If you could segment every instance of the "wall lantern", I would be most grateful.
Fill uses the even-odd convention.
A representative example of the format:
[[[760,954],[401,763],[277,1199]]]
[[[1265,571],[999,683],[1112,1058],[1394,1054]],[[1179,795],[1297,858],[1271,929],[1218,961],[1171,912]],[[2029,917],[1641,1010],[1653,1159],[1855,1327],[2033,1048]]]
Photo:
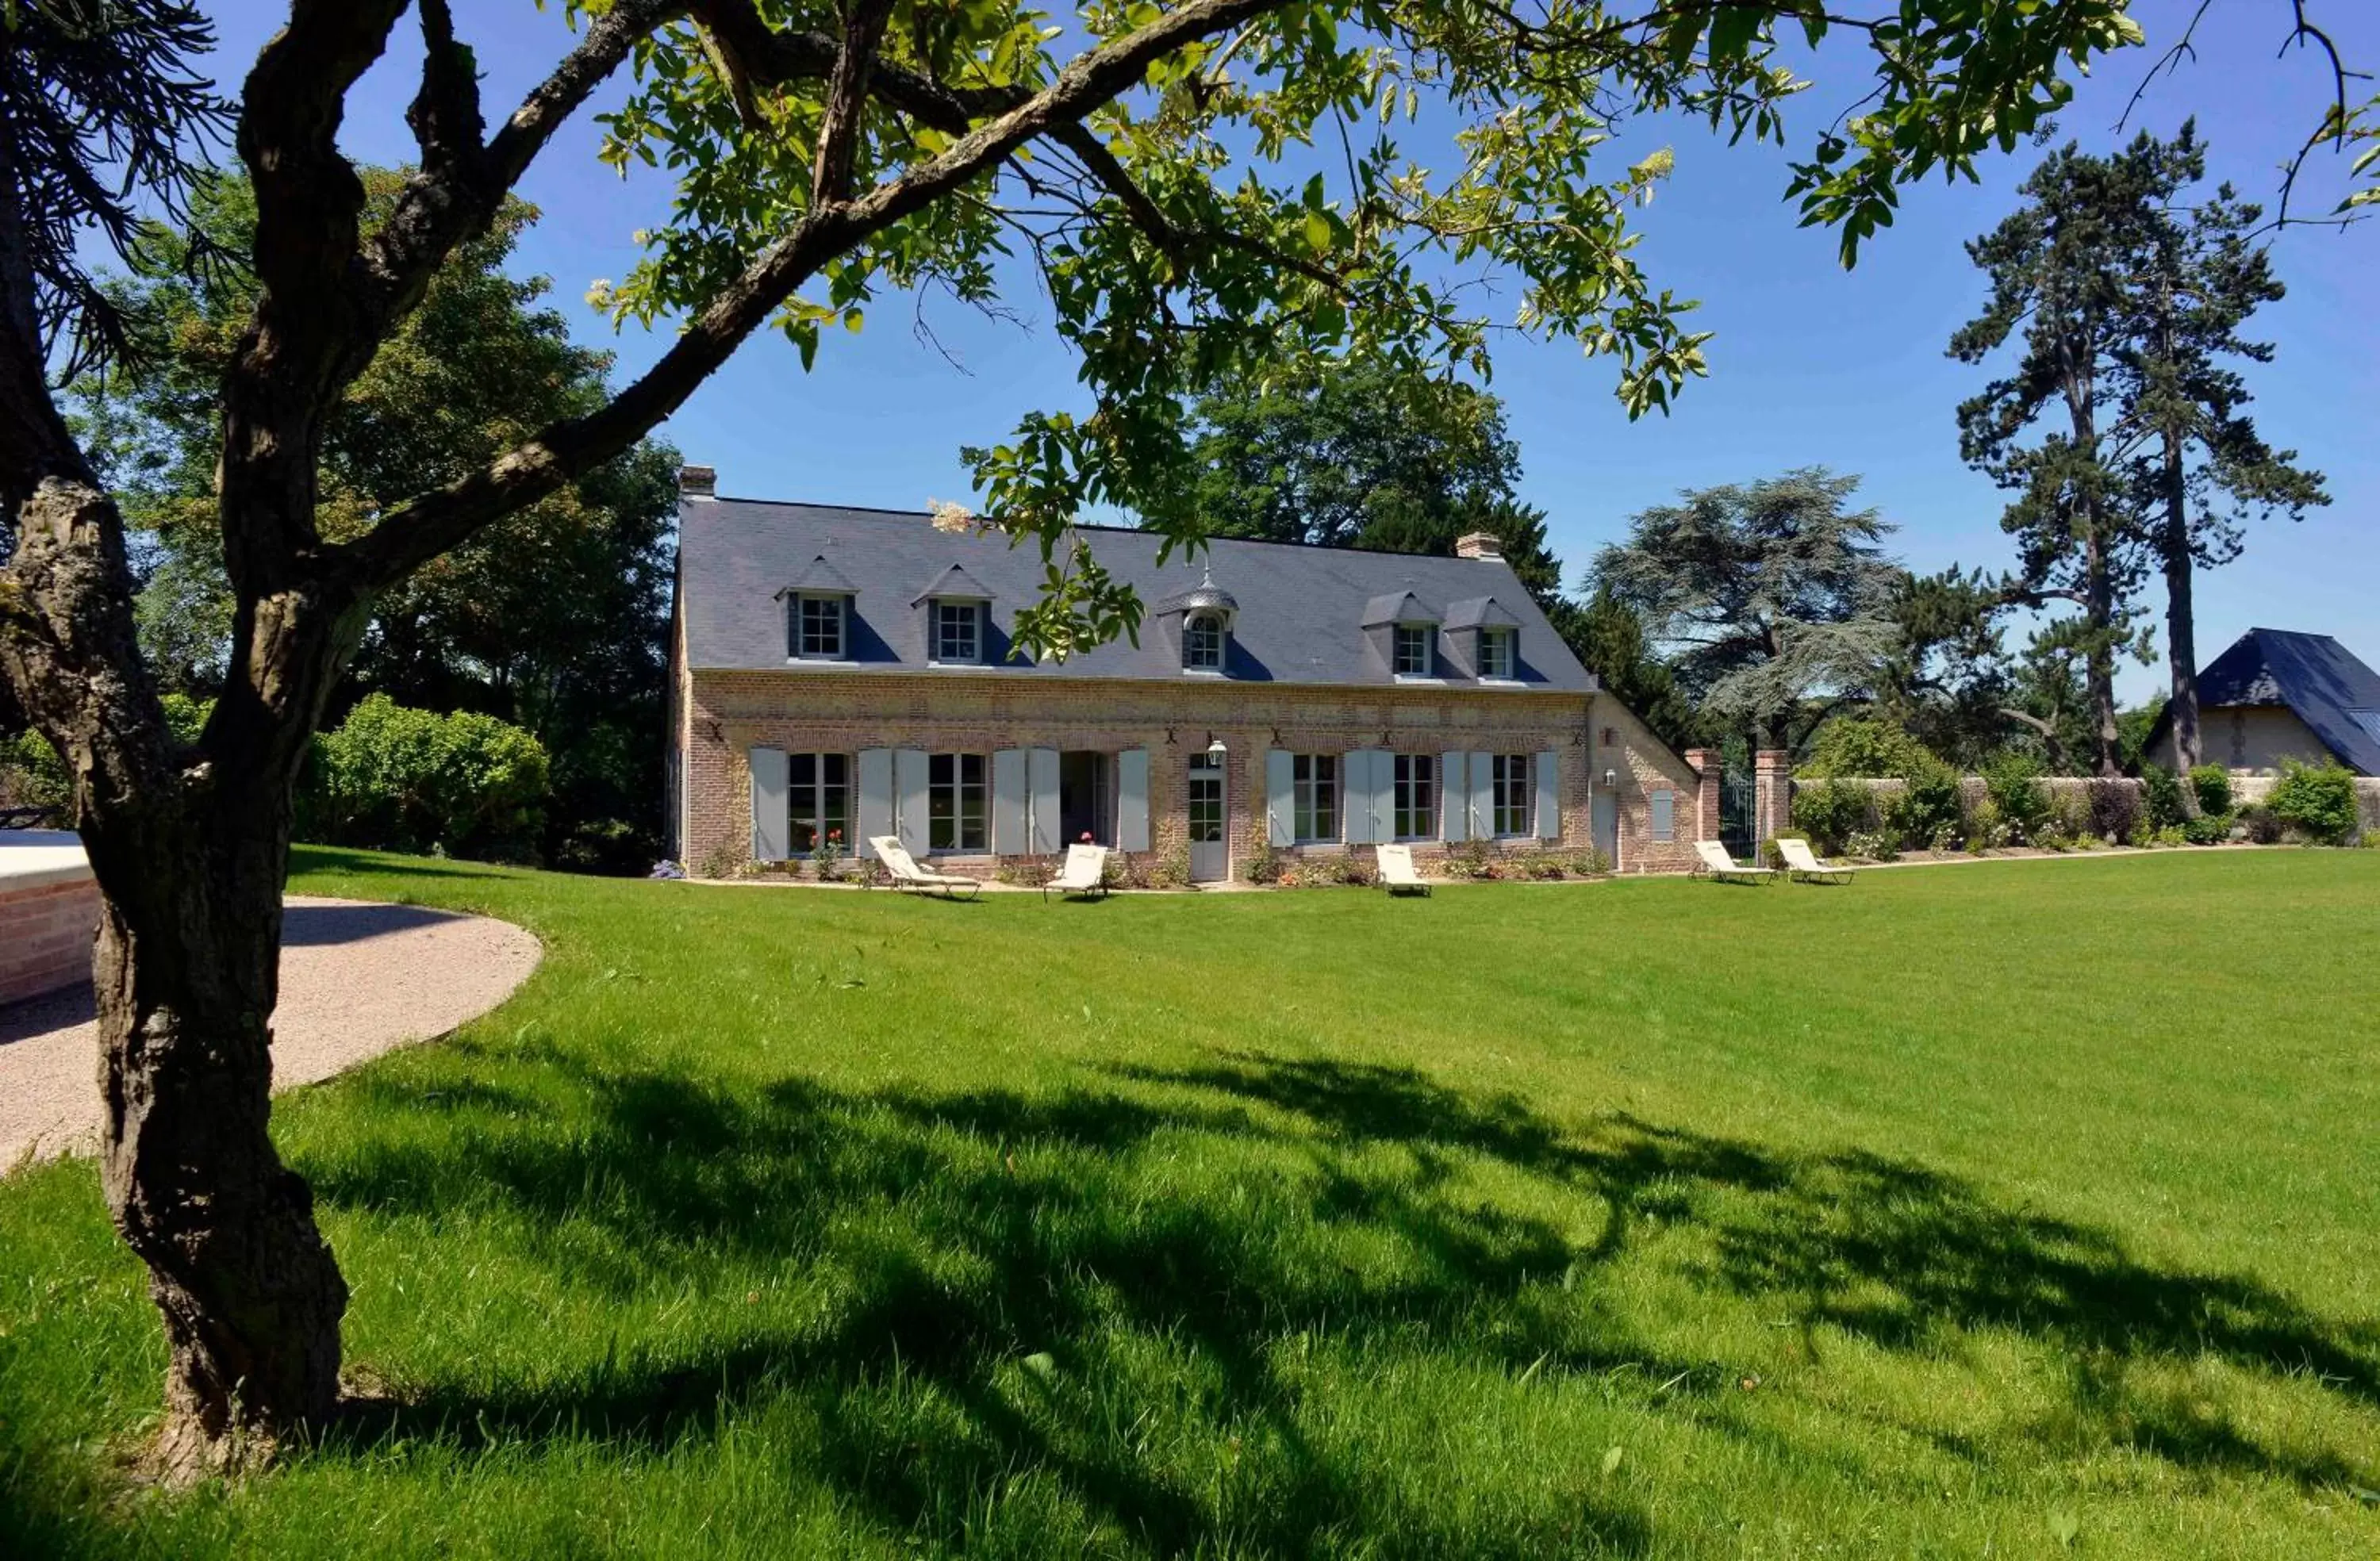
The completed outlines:
[[[1220,757],[1228,754],[1228,747],[1223,740],[1210,732],[1208,744],[1206,750],[1210,756]]]
[[[1616,769],[1607,768],[1603,773],[1603,780],[1606,789],[1616,789],[1617,778]]]

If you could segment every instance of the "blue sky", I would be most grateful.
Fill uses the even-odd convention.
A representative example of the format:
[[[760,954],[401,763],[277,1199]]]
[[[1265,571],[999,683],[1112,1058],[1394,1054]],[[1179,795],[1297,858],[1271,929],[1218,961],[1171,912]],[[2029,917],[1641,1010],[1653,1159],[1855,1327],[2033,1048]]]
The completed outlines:
[[[1658,284],[1700,300],[1713,373],[1689,389],[1671,415],[1630,423],[1611,395],[1612,372],[1566,343],[1505,345],[1495,376],[1525,465],[1524,496],[1548,512],[1552,544],[1573,571],[1636,512],[1689,487],[1755,478],[1807,464],[1863,474],[1863,497],[1901,527],[1897,545],[1913,568],[2008,563],[1998,491],[1960,462],[1952,410],[1985,376],[1944,357],[1944,343],[1984,297],[1961,245],[2006,214],[2038,149],[1987,163],[1982,185],[1910,189],[1896,223],[1844,273],[1830,233],[1796,227],[1780,150],[1727,145],[1698,126],[1646,123],[1628,130],[1614,163],[1664,143],[1676,149],[1676,172],[1642,219],[1641,258]],[[725,493],[902,507],[969,495],[958,446],[998,439],[1027,408],[1077,404],[1075,369],[1028,292],[1016,296],[1023,326],[990,323],[944,301],[926,315],[963,370],[915,333],[905,303],[880,302],[861,335],[831,339],[808,375],[781,337],[756,338],[663,430],[689,459],[717,466]],[[2201,578],[2198,604],[2202,660],[2253,624],[2328,633],[2380,665],[2380,221],[2342,233],[2306,227],[2281,236],[2275,259],[2290,294],[2254,322],[2278,357],[2252,374],[2261,430],[2328,476],[2334,502],[2304,521],[2255,527],[2241,561]],[[2199,31],[2200,59],[2148,88],[2131,127],[2169,133],[2192,114],[2211,146],[2210,169],[2255,199],[2277,188],[2278,167],[2303,138],[2326,78],[2302,54],[2277,59],[2287,7],[2277,0],[2216,0]],[[590,280],[624,275],[637,256],[632,233],[666,212],[667,183],[649,171],[624,182],[595,161],[596,128],[584,117],[541,158],[522,189],[545,213],[520,249],[519,268],[553,277],[556,299],[584,340],[609,342],[631,372],[667,346],[664,333],[613,332],[580,299]],[[567,43],[558,6],[503,0],[458,6],[458,25],[479,48],[492,115],[502,113]],[[2108,148],[2126,102],[2197,0],[2138,0],[2152,48],[2102,67],[2062,119],[2058,138]],[[414,89],[411,21],[352,103],[342,143],[358,159],[395,163],[413,151],[401,114]],[[235,82],[283,11],[262,0],[214,0],[221,76]],[[2380,5],[2335,0],[2317,8],[2354,62],[2380,62]],[[1845,104],[1822,56],[1792,125],[1803,139]],[[2301,192],[2301,212],[2326,212],[2345,187],[2341,160],[2322,158]],[[2158,669],[2128,667],[2119,689],[2137,700],[2163,683]]]

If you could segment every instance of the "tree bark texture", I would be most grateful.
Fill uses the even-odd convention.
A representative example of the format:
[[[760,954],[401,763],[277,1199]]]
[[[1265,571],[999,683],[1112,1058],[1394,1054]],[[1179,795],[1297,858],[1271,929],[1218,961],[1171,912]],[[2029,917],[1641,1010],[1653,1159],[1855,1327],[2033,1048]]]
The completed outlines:
[[[2168,711],[2178,768],[2184,772],[2202,762],[2203,753],[2194,649],[2193,554],[2189,526],[2187,489],[2180,441],[2169,432],[2165,437],[2162,478],[2166,510],[2161,551],[2168,594],[2168,658],[2170,674]]]
[[[0,636],[0,668],[42,729],[62,744],[75,783],[75,817],[103,899],[93,966],[103,1104],[102,1180],[112,1219],[148,1268],[168,1345],[166,1416],[154,1454],[163,1473],[180,1478],[251,1464],[336,1408],[345,1284],[314,1221],[308,1186],[281,1163],[269,1136],[270,1016],[274,1007],[291,795],[305,735],[290,720],[309,706],[273,701],[277,739],[247,746],[236,767],[173,749],[134,648],[129,583],[112,502],[85,478],[42,479],[17,507],[20,544],[0,583],[11,633]],[[326,686],[340,644],[336,615],[273,599],[259,610],[280,632],[259,635],[249,672],[261,685],[291,693]]]

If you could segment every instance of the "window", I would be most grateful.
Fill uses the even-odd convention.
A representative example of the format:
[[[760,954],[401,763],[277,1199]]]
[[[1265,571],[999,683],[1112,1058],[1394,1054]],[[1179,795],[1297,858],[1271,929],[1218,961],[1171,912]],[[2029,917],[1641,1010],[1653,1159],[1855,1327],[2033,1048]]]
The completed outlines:
[[[1480,629],[1479,654],[1479,676],[1486,679],[1512,680],[1515,675],[1515,659],[1514,631],[1508,627],[1491,627]]]
[[[1600,744],[1607,749],[1618,746],[1618,735],[1615,728],[1605,726],[1600,730]]]
[[[1224,660],[1224,630],[1221,619],[1211,612],[1196,612],[1184,619],[1183,663],[1185,670],[1220,672]]]
[[[1395,840],[1402,841],[1433,838],[1437,833],[1436,795],[1436,759],[1430,755],[1396,755],[1393,763],[1393,825]]]
[[[794,638],[794,655],[798,659],[839,660],[844,659],[845,599],[840,595],[798,597]]]
[[[932,605],[932,660],[944,663],[975,663],[982,659],[981,604],[974,601],[936,600]]]
[[[849,760],[847,755],[795,753],[788,756],[790,848],[797,857],[813,853],[821,839],[829,839],[847,853],[852,843],[849,831]]]
[[[1430,677],[1434,672],[1431,641],[1432,630],[1429,625],[1399,623],[1392,627],[1393,668],[1395,675],[1402,677]]]
[[[1340,839],[1338,795],[1338,759],[1334,755],[1293,755],[1293,837],[1298,843],[1335,841]]]
[[[1650,829],[1653,841],[1659,842],[1670,842],[1674,841],[1674,791],[1659,788],[1649,793]]]
[[[1498,837],[1517,837],[1531,833],[1534,809],[1534,793],[1531,782],[1531,760],[1528,755],[1495,755],[1491,760],[1492,829]]]
[[[932,754],[929,761],[929,850],[940,852],[981,852],[987,848],[987,757],[978,754]]]

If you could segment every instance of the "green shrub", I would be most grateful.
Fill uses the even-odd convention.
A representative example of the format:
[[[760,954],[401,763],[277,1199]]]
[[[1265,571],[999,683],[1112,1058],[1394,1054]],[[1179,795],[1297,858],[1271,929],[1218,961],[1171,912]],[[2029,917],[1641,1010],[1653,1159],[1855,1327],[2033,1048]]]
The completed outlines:
[[[2234,817],[2228,812],[2216,814],[2204,814],[2185,821],[2179,829],[2183,841],[2194,845],[2211,845],[2222,843],[2228,840],[2234,824]]]
[[[51,815],[49,822],[63,826],[71,808],[71,784],[65,766],[48,741],[37,732],[29,730],[0,741],[0,806],[42,808]]]
[[[1875,797],[1870,789],[1840,779],[1829,779],[1813,786],[1797,787],[1791,810],[1793,825],[1828,852],[1840,849],[1852,835],[1871,829],[1875,823]]]
[[[1842,854],[1857,860],[1886,862],[1896,860],[1900,853],[1897,840],[1888,831],[1855,832],[1843,844]]]
[[[1281,881],[1285,862],[1282,855],[1271,842],[1268,835],[1258,839],[1255,850],[1241,863],[1241,873],[1245,880],[1255,885],[1275,885]]]
[[[1961,819],[1961,793],[1957,775],[1936,760],[1932,768],[1908,778],[1900,793],[1895,797],[1886,810],[1886,831],[1894,834],[1906,849],[1945,849],[1955,845]]]
[[[2283,776],[2266,799],[2266,808],[2283,824],[2319,844],[2342,844],[2355,832],[2358,823],[2357,800],[2352,774],[2334,762],[2313,767],[2295,760],[2286,760]]]
[[[2010,843],[2029,843],[2052,813],[2049,793],[2040,778],[2040,767],[2027,756],[2010,753],[1995,760],[1985,774],[1986,794]]]
[[[2155,764],[2143,764],[2141,774],[2143,808],[2150,827],[2156,830],[2179,827],[2190,815],[2181,780],[2173,772]]]
[[[546,752],[532,735],[494,718],[468,711],[445,715],[401,707],[382,694],[359,703],[338,730],[320,735],[298,804],[301,830],[334,843],[418,852],[439,848],[451,854],[524,861],[532,858],[551,780]]]
[[[2219,765],[2203,764],[2190,768],[2188,778],[2201,815],[2229,815],[2234,807],[2229,772]]]
[[[2284,831],[2282,823],[2265,805],[2250,805],[2240,812],[2237,822],[2251,843],[2269,845],[2280,841]]]
[[[1838,718],[1820,726],[1800,774],[1813,778],[1911,778],[1924,771],[1944,768],[1941,761],[1899,724],[1872,718]]]

